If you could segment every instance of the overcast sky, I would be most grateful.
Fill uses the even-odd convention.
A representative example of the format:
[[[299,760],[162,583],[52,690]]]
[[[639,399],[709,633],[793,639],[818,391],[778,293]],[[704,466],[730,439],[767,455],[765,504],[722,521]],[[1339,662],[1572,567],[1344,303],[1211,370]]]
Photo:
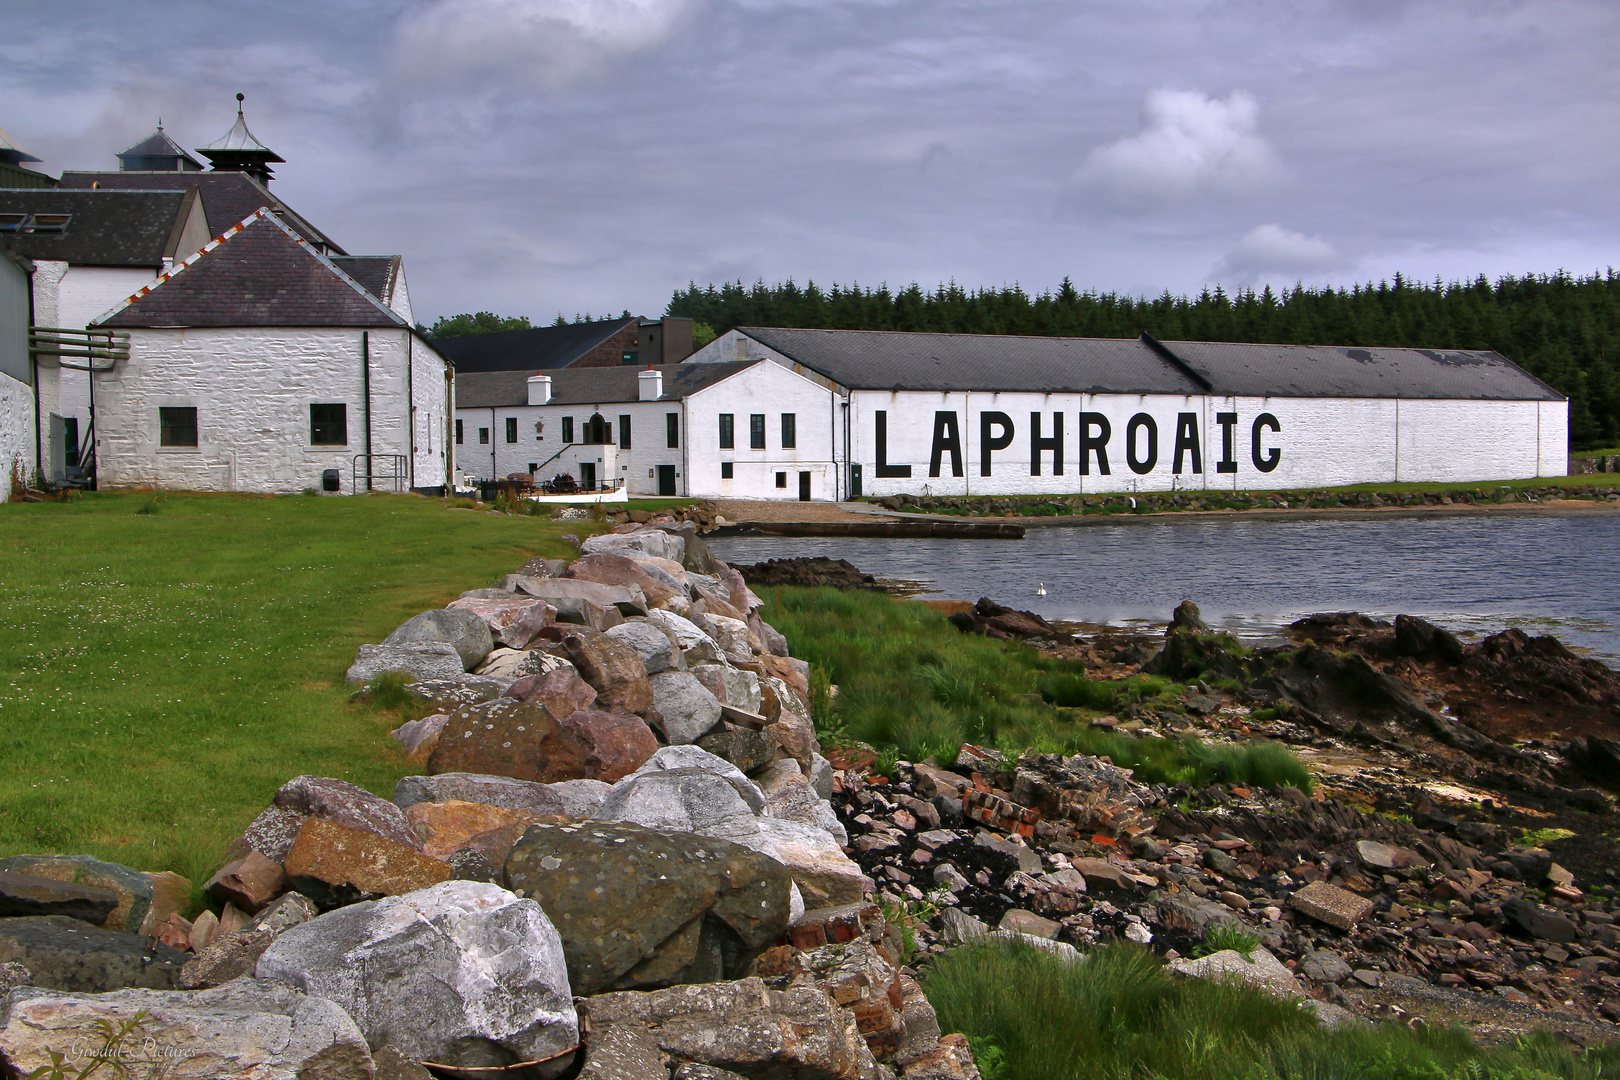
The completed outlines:
[[[481,308],[548,321],[560,312],[657,314],[688,280],[995,286],[1016,282],[1037,293],[1071,277],[1079,288],[1151,294],[1254,284],[1593,270],[1620,264],[1620,1],[1584,0],[280,0],[270,9],[257,0],[5,0],[0,6],[0,124],[48,170],[116,168],[115,153],[150,133],[158,119],[188,149],[224,134],[241,90],[251,130],[284,158],[274,189],[352,253],[404,253],[418,319]]]

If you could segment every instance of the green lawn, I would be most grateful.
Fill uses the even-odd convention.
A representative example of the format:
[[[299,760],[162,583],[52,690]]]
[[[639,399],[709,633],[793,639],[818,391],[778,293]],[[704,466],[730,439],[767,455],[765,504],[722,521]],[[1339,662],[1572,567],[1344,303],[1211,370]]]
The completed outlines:
[[[359,643],[376,642],[407,617],[513,571],[530,555],[566,556],[562,532],[588,533],[596,525],[453,509],[415,495],[327,498],[92,493],[75,502],[0,505],[0,805],[0,853],[84,853],[146,870],[174,870],[196,880],[214,869],[225,845],[258,813],[285,779],[303,773],[341,777],[385,796],[409,767],[387,734],[393,716],[349,701],[341,679]]]

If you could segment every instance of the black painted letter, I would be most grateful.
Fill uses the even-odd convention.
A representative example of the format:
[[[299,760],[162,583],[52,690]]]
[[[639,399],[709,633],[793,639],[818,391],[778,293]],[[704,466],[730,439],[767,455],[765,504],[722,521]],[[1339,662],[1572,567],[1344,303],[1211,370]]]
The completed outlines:
[[[1106,447],[1111,435],[1111,426],[1106,416],[1098,412],[1081,412],[1080,417],[1080,475],[1090,475],[1090,454],[1095,449],[1099,475],[1110,475],[1110,471]],[[1094,426],[1098,431],[1094,439],[1091,433]]]
[[[992,452],[1006,448],[1013,442],[1014,434],[1013,422],[1007,414],[997,411],[981,412],[981,476],[988,477],[992,475]],[[992,435],[992,428],[1000,428],[1000,434]]]
[[[957,413],[953,411],[936,411],[934,424],[929,474],[931,478],[940,476],[940,471],[943,453],[948,452],[951,459],[953,476],[960,477],[964,475]]]
[[[1262,452],[1262,428],[1268,428],[1274,432],[1280,433],[1280,423],[1274,415],[1269,413],[1262,413],[1257,416],[1253,423],[1251,435],[1251,453],[1254,467],[1265,474],[1275,470],[1280,463],[1281,453],[1280,449],[1273,447],[1263,457]]]
[[[912,472],[910,465],[892,466],[887,464],[887,435],[886,426],[887,412],[878,409],[875,413],[875,450],[876,456],[875,475],[880,478],[911,478]]]
[[[1184,412],[1178,414],[1173,463],[1173,474],[1183,473],[1183,460],[1185,451],[1191,453],[1191,471],[1196,474],[1202,474],[1203,470],[1198,434],[1196,413]]]
[[[1216,422],[1222,429],[1222,458],[1217,464],[1217,473],[1237,473],[1237,464],[1234,455],[1234,430],[1239,416],[1234,412],[1221,412],[1216,414]]]
[[[1157,461],[1157,429],[1156,422],[1148,413],[1138,413],[1133,416],[1126,426],[1126,453],[1129,466],[1133,472],[1143,475],[1152,471]],[[1136,457],[1137,432],[1146,429],[1146,454],[1140,459]]]
[[[1060,476],[1064,474],[1063,459],[1063,414],[1059,412],[1053,414],[1054,431],[1050,438],[1042,438],[1041,413],[1031,412],[1031,437],[1030,476],[1041,476],[1041,455],[1043,451],[1050,450],[1053,456],[1053,475]]]

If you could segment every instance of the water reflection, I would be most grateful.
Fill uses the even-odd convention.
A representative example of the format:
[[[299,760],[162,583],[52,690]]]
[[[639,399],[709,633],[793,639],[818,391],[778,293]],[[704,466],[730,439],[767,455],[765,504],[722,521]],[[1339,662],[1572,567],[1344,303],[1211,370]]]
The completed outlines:
[[[930,594],[966,600],[984,596],[1056,619],[1124,625],[1161,625],[1179,600],[1194,599],[1207,619],[1247,636],[1268,636],[1290,620],[1318,611],[1353,610],[1388,618],[1397,613],[1417,614],[1464,634],[1483,634],[1515,625],[1531,633],[1550,633],[1611,663],[1620,658],[1620,515],[1481,516],[1282,520],[1195,519],[1081,527],[1034,527],[1022,541],[729,537],[710,542],[723,559],[742,563],[807,554],[844,558],[872,575],[926,582]]]

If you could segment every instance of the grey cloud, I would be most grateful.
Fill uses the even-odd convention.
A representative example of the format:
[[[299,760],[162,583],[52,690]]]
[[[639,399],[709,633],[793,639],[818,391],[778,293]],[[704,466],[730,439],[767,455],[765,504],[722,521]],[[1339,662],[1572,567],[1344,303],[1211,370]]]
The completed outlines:
[[[1244,236],[1210,272],[1211,278],[1222,283],[1254,286],[1266,281],[1292,282],[1298,280],[1316,280],[1326,272],[1343,268],[1345,261],[1333,245],[1319,236],[1309,236],[1274,223],[1267,223],[1256,227]]]

